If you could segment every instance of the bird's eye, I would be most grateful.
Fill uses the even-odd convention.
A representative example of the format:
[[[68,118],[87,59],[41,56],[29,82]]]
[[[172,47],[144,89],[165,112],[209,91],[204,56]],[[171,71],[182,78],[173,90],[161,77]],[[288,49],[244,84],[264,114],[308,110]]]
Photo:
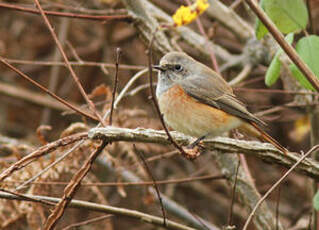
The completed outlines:
[[[181,65],[177,64],[174,66],[174,70],[179,72],[183,70],[183,67]]]

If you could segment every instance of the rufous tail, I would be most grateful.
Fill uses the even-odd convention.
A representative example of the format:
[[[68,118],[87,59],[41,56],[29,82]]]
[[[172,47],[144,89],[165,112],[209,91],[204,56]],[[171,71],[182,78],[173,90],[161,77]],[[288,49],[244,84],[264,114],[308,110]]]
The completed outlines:
[[[250,123],[259,133],[261,138],[275,146],[277,149],[281,151],[285,154],[287,154],[289,151],[284,147],[276,140],[258,126],[256,123],[252,122]]]

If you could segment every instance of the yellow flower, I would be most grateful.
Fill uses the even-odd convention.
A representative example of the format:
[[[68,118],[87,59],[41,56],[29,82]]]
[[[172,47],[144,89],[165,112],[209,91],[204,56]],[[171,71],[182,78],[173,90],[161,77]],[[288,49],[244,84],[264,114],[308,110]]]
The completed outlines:
[[[197,15],[196,11],[193,11],[189,8],[191,7],[181,6],[175,13],[173,16],[174,23],[178,26],[189,24],[191,22],[197,17]]]
[[[190,23],[194,20],[201,14],[209,7],[209,2],[208,4],[207,0],[197,0],[196,3],[193,4],[189,6],[181,6],[175,13],[172,17],[174,22],[174,25],[177,26],[185,25]]]
[[[202,14],[209,6],[209,2],[208,4],[207,0],[197,0],[196,5],[197,3],[197,9],[199,12],[199,14]]]

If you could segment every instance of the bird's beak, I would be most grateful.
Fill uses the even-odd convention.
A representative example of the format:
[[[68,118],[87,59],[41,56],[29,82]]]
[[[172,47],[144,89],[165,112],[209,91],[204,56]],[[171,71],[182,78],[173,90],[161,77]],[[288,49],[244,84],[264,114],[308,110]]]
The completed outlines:
[[[153,65],[152,67],[155,69],[160,70],[162,72],[164,72],[166,69],[159,65]]]

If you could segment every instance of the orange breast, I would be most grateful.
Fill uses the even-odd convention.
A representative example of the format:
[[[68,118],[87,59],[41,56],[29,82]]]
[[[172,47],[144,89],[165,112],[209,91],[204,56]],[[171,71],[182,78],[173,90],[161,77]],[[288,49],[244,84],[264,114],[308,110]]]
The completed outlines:
[[[200,137],[206,135],[211,136],[215,136],[220,135],[225,132],[237,127],[241,125],[242,121],[238,118],[224,112],[220,110],[202,103],[198,101],[190,96],[186,94],[182,87],[175,85],[160,96],[159,101],[160,110],[164,115],[164,119],[167,123],[170,126],[177,131],[196,137]]]

